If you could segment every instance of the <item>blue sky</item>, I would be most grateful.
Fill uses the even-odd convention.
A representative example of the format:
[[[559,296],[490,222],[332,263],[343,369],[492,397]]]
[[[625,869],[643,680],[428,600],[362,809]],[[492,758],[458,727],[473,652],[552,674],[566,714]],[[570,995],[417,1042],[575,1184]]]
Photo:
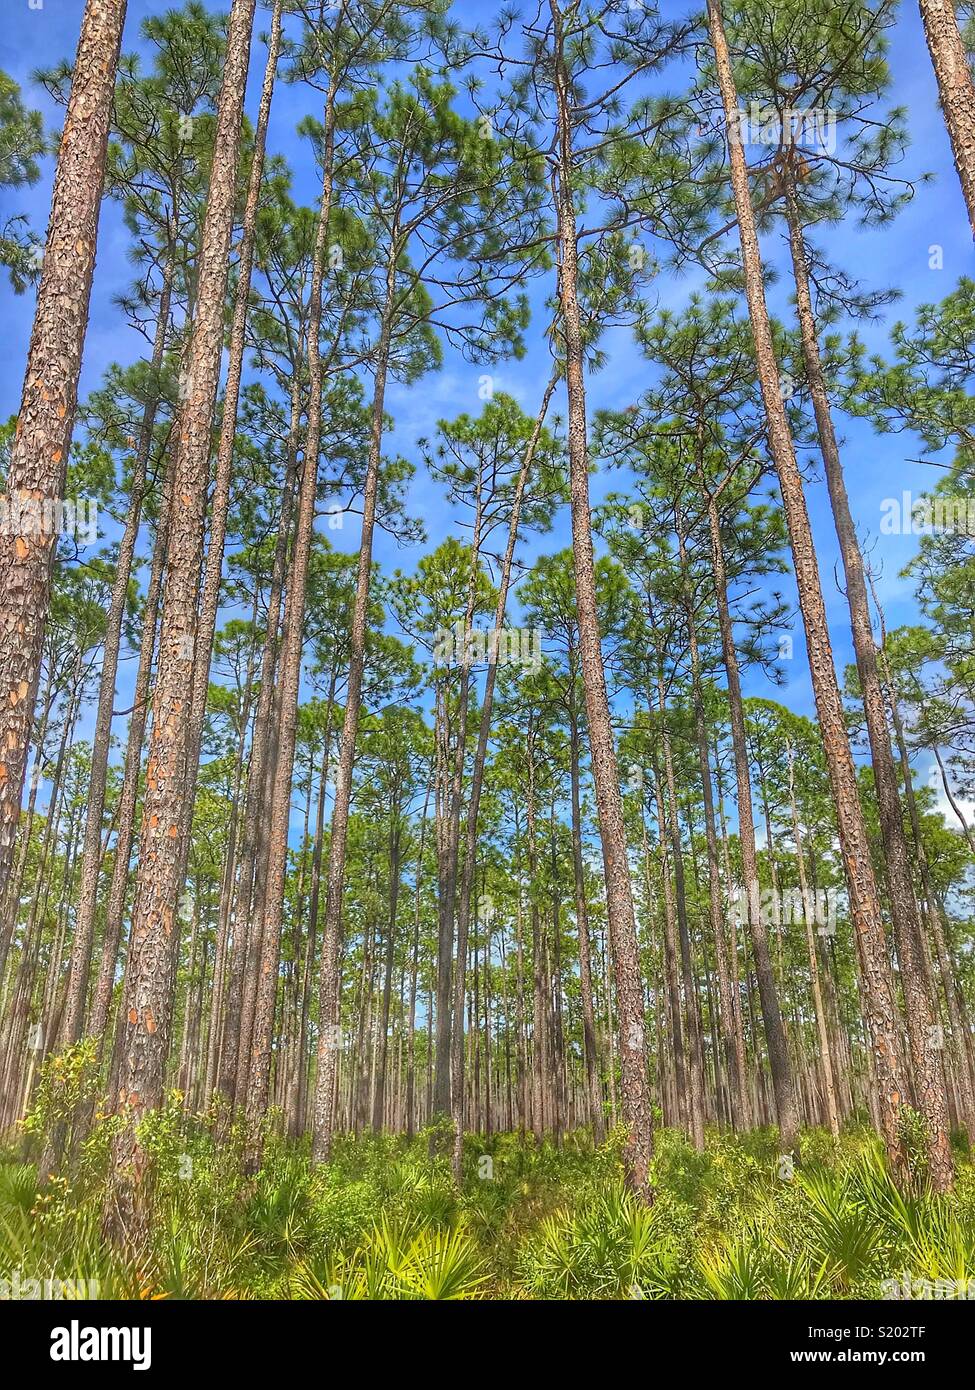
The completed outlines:
[[[879,322],[861,329],[871,346],[883,349],[887,325],[898,317],[909,318],[915,304],[944,298],[962,275],[973,274],[973,249],[918,12],[907,3],[891,38],[892,102],[907,107],[912,144],[902,170],[908,178],[929,170],[934,176],[890,227],[867,232],[845,224],[819,232],[816,239],[832,259],[872,289],[896,287],[903,297]],[[844,465],[854,513],[862,533],[878,538],[872,557],[884,567],[879,587],[890,628],[914,618],[911,583],[898,575],[917,544],[911,537],[878,536],[882,499],[934,485],[934,470],[906,461],[921,450],[909,435],[877,436],[866,423],[840,418]],[[55,125],[61,115],[30,76],[36,67],[74,56],[83,0],[5,0],[0,46],[0,66],[22,86],[24,98]],[[122,327],[111,298],[129,285],[128,237],[115,204],[104,205],[81,392],[93,389],[112,360],[130,361],[145,350],[142,341]],[[448,355],[443,370],[408,389],[392,385],[386,405],[396,424],[387,448],[415,458],[414,441],[440,418],[478,409],[478,377],[483,370]],[[318,109],[316,92],[279,84],[275,95],[268,149],[284,155],[295,170],[294,196],[311,204],[316,198],[316,174],[294,129],[302,115]],[[0,286],[0,418],[6,419],[18,407],[33,307],[31,294],[15,297],[5,280]],[[807,489],[837,662],[852,661],[847,606],[833,579],[838,555],[823,481]],[[610,364],[589,382],[590,408],[627,406],[647,387],[650,368],[623,330],[608,337]],[[510,391],[533,414],[547,378],[548,363],[536,325],[530,352],[523,362],[502,364],[493,373],[496,389]],[[795,658],[784,666],[788,683],[777,690],[761,675],[749,676],[748,693],[778,698],[800,712],[813,712],[802,638],[796,629]],[[433,545],[457,528],[449,508],[430,481],[419,473],[410,492],[414,511],[423,517]],[[39,184],[3,196],[2,216],[24,211],[36,229],[44,230],[49,206],[52,163],[46,160]],[[784,247],[777,236],[764,238],[765,257],[784,272],[769,296],[773,313],[791,322]],[[140,21],[166,7],[155,0],[129,0],[124,49],[138,48]],[[661,305],[677,309],[685,302],[693,282],[687,279],[662,279],[655,288]],[[253,115],[265,56],[262,43],[254,44],[247,107]],[[568,515],[564,513],[540,549],[555,550],[569,543]],[[411,567],[410,555],[385,542],[378,555],[385,566]],[[463,22],[490,17],[495,6],[479,2],[456,7]],[[343,547],[355,548],[354,525],[328,538]],[[592,487],[595,500],[619,481],[595,476]],[[931,245],[943,248],[943,269],[929,268]],[[262,8],[259,32],[266,30],[266,8]]]

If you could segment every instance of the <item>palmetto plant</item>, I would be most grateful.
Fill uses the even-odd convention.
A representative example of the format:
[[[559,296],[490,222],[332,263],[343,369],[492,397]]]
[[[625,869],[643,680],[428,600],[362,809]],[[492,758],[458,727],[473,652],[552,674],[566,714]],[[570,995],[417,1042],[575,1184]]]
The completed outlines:
[[[537,1236],[523,1252],[521,1268],[523,1285],[541,1298],[652,1298],[677,1296],[687,1280],[688,1261],[674,1245],[671,1234],[659,1226],[654,1212],[643,1207],[623,1186],[615,1185],[598,1193],[576,1213],[559,1212],[542,1221]]]
[[[90,1202],[81,1205],[64,1219],[54,1209],[58,1199],[36,1193],[34,1170],[26,1167],[27,1176],[9,1171],[3,1172],[0,1205],[0,1278],[9,1281],[16,1275],[22,1280],[56,1280],[64,1291],[63,1296],[129,1300],[152,1297],[152,1280],[147,1275],[143,1263],[130,1253],[114,1251],[102,1241],[99,1210]],[[24,1205],[29,1193],[34,1205]]]
[[[316,1267],[308,1263],[299,1270],[295,1280],[295,1290],[301,1297],[352,1300],[407,1301],[416,1300],[445,1301],[475,1298],[488,1277],[485,1261],[472,1238],[462,1228],[452,1229],[425,1226],[418,1220],[399,1223],[384,1216],[370,1231],[363,1244],[352,1256]]]
[[[807,1199],[805,1237],[806,1248],[812,1261],[821,1266],[839,1291],[848,1291],[855,1282],[871,1273],[885,1247],[885,1230],[878,1216],[862,1198],[852,1175],[823,1169],[811,1169],[796,1176]]]
[[[295,1259],[313,1238],[314,1222],[309,1190],[307,1167],[294,1158],[283,1167],[260,1179],[257,1190],[247,1207],[247,1225],[255,1237],[255,1242],[266,1256],[272,1259]]]
[[[759,1222],[745,1228],[737,1239],[727,1241],[720,1247],[702,1252],[697,1262],[704,1292],[711,1297],[722,1300],[811,1300],[818,1296],[825,1280],[826,1263],[817,1266],[806,1254],[789,1254],[778,1247],[772,1232]]]
[[[229,1230],[214,1217],[211,1221],[183,1217],[173,1213],[156,1237],[153,1264],[153,1286],[159,1295],[179,1300],[216,1299],[222,1300],[240,1297],[260,1247],[259,1236],[254,1232]]]
[[[765,1272],[767,1257],[760,1230],[753,1229],[746,1232],[738,1239],[718,1249],[702,1253],[698,1259],[698,1267],[705,1286],[711,1297],[720,1300],[753,1300],[761,1298],[766,1289]]]
[[[37,1172],[31,1164],[12,1163],[0,1163],[0,1217],[12,1216],[17,1213],[28,1213],[34,1203],[37,1191]]]
[[[100,1297],[189,1299],[276,1298],[370,1301],[434,1301],[484,1298],[797,1300],[875,1296],[886,1279],[925,1280],[943,1297],[963,1297],[975,1275],[975,1235],[962,1200],[899,1190],[875,1141],[849,1141],[845,1150],[798,1171],[792,1184],[775,1183],[748,1159],[748,1141],[714,1140],[691,1173],[679,1166],[657,1172],[658,1201],[648,1210],[616,1179],[607,1179],[603,1155],[546,1155],[542,1163],[510,1151],[489,1183],[470,1174],[466,1191],[441,1208],[446,1189],[421,1137],[414,1150],[395,1155],[365,1138],[346,1145],[335,1167],[313,1170],[300,1149],[273,1149],[242,1203],[240,1174],[231,1166],[216,1180],[210,1162],[201,1161],[190,1178],[168,1181],[166,1166],[179,1158],[175,1136],[158,1178],[150,1242],[138,1256],[115,1252],[102,1240],[100,1182],[95,1173],[73,1186],[58,1178],[39,1188],[32,1165],[0,1162],[0,1279],[96,1281]],[[750,1174],[738,1202],[725,1202],[725,1165]],[[720,1181],[707,1160],[711,1154],[722,1159]]]

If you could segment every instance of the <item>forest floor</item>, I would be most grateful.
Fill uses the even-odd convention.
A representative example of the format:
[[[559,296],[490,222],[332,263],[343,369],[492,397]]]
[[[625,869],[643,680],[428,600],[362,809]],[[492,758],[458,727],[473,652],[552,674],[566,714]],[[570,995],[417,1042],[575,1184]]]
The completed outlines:
[[[328,1166],[311,1167],[307,1144],[269,1137],[257,1176],[245,1173],[243,1135],[234,1130],[218,1145],[205,1117],[185,1117],[176,1101],[154,1115],[146,1137],[155,1172],[150,1246],[137,1257],[117,1254],[102,1241],[101,1223],[112,1121],[100,1121],[79,1150],[71,1172],[39,1186],[34,1162],[40,1138],[30,1123],[16,1145],[0,1154],[0,1297],[29,1297],[30,1280],[63,1281],[81,1297],[207,1299],[656,1299],[975,1298],[975,1166],[959,1145],[956,1191],[946,1198],[928,1193],[919,1164],[908,1193],[895,1187],[870,1129],[854,1126],[834,1141],[824,1130],[805,1131],[794,1163],[778,1155],[774,1129],[738,1136],[710,1131],[704,1152],[697,1152],[674,1129],[658,1131],[653,1175],[657,1199],[650,1210],[636,1203],[622,1187],[618,1134],[598,1148],[584,1132],[566,1136],[560,1146],[509,1133],[467,1139],[463,1188],[455,1190],[447,1157],[430,1157],[430,1135],[342,1137]]]

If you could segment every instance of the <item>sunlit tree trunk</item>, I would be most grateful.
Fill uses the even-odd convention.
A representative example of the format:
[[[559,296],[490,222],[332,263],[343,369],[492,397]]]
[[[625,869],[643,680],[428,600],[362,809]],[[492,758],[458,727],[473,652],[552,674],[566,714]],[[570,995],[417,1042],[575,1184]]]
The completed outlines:
[[[945,1086],[935,1025],[937,1012],[926,981],[924,944],[919,923],[901,804],[871,622],[862,555],[850,507],[823,371],[810,289],[805,240],[790,167],[785,176],[786,202],[803,361],[813,407],[842,561],[858,673],[870,747],[895,943],[904,998],[915,1091],[926,1124],[929,1176],[936,1191],[950,1189],[954,1174]]]
[[[261,916],[262,926],[256,1002],[251,1046],[247,1114],[252,1126],[263,1114],[267,1107],[291,809],[291,793],[297,724],[307,580],[313,538],[322,425],[323,370],[319,343],[322,309],[322,293],[332,195],[336,89],[333,75],[326,104],[323,135],[323,180],[309,301],[308,352],[309,400],[295,536],[286,595],[278,686],[277,755],[271,793],[268,862]]]
[[[972,231],[975,236],[975,90],[968,58],[959,28],[953,0],[918,0],[928,48],[935,72],[942,110],[949,136],[955,165],[968,211]]]
[[[720,517],[714,495],[707,493],[707,507],[723,663],[725,667],[737,792],[739,839],[742,858],[744,903],[739,902],[748,923],[773,1086],[782,1153],[790,1153],[797,1137],[797,1119],[793,1078],[765,922],[761,910],[752,796],[739,665],[727,590],[727,580]],[[706,480],[702,478],[702,486],[706,491]]]
[[[876,1083],[879,1092],[881,1127],[890,1159],[901,1169],[904,1157],[899,1131],[899,1114],[906,1097],[896,1004],[877,890],[832,654],[821,586],[801,478],[781,391],[764,290],[761,259],[742,140],[737,95],[718,0],[708,0],[709,28],[726,125],[731,181],[741,246],[745,286],[769,440],[779,482],[788,529],[816,705],[837,816],[842,852],[861,969],[862,1003],[870,1035]]]
[[[159,377],[168,336],[174,253],[171,245],[165,264],[149,377],[149,396],[145,403],[129,487],[129,506],[119,550],[107,617],[95,728],[92,743],[89,795],[82,854],[82,877],[75,917],[66,1001],[58,1045],[63,1048],[77,1042],[83,1033],[94,933],[99,877],[102,864],[102,835],[112,723],[123,621],[128,600],[133,557],[141,522],[148,465],[159,398]]]
[[[373,547],[383,432],[383,417],[393,321],[396,263],[400,240],[395,226],[390,237],[384,302],[374,360],[375,372],[370,440],[364,491],[358,567],[350,635],[350,662],[331,827],[320,979],[320,1028],[314,1114],[313,1160],[320,1163],[330,1156],[333,1130],[333,1098],[340,1041],[340,956],[342,908],[356,738],[361,708]]]
[[[643,991],[632,889],[630,880],[619,773],[602,656],[597,609],[588,474],[589,465],[582,336],[578,292],[578,250],[573,191],[573,161],[570,108],[572,103],[563,45],[562,18],[555,0],[550,5],[555,31],[554,78],[557,113],[556,206],[559,247],[559,301],[565,341],[572,534],[579,639],[591,760],[606,884],[607,910],[615,973],[623,1113],[626,1136],[623,1154],[628,1186],[648,1202],[652,1197],[649,1172],[652,1149],[652,1120],[647,1072]]]
[[[87,327],[115,79],[127,0],[86,0],[69,97],[59,145],[50,217],[20,407],[8,466],[6,500],[12,512],[63,502],[83,351]],[[48,524],[0,532],[0,894],[5,890],[12,866],[31,728],[40,675],[44,631],[50,604],[51,569],[59,528]]]
[[[137,1136],[138,1120],[161,1101],[172,1018],[172,995],[179,945],[179,900],[186,854],[179,834],[187,783],[188,718],[192,703],[199,578],[205,521],[212,423],[217,394],[223,338],[224,309],[243,111],[255,0],[234,0],[229,23],[223,79],[217,113],[213,163],[199,259],[197,313],[193,326],[185,394],[179,414],[179,434],[174,461],[171,532],[163,587],[159,656],[153,699],[135,906],[120,1028],[123,1036],[118,1098],[126,1121],[113,1146],[113,1179],[106,1214],[107,1229],[115,1240],[139,1245],[145,1234],[144,1179],[147,1159]]]

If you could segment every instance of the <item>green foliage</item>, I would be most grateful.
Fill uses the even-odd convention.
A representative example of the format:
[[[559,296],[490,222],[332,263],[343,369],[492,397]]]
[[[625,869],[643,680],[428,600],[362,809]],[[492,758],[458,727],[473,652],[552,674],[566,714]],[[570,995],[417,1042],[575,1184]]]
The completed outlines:
[[[24,106],[19,86],[4,72],[0,70],[0,188],[21,187],[35,183],[41,174],[37,160],[47,151],[41,113]],[[0,224],[0,264],[7,268],[14,291],[21,294],[37,275],[42,244],[39,237],[31,231],[23,215],[13,215]]]
[[[66,1151],[72,1150],[76,1126],[84,1130],[87,1111],[94,1105],[99,1081],[99,1066],[96,1043],[93,1039],[87,1039],[60,1053],[51,1055],[41,1064],[40,1077],[31,1108],[23,1122],[24,1131],[32,1137],[59,1132]]]
[[[96,1280],[103,1298],[427,1300],[485,1298],[544,1299],[796,1299],[882,1297],[893,1282],[926,1280],[922,1287],[965,1291],[975,1275],[975,1168],[961,1163],[956,1194],[935,1197],[919,1182],[905,1192],[893,1181],[876,1138],[866,1129],[848,1131],[838,1141],[819,1130],[802,1134],[794,1173],[781,1174],[774,1130],[738,1135],[710,1132],[704,1152],[695,1151],[677,1131],[660,1129],[654,1161],[655,1203],[644,1207],[623,1187],[619,1131],[597,1148],[585,1133],[567,1136],[561,1147],[513,1134],[466,1138],[461,1191],[452,1184],[449,1154],[425,1133],[410,1141],[394,1135],[338,1138],[329,1164],[313,1168],[306,1146],[268,1132],[260,1171],[247,1174],[247,1136],[240,1126],[218,1126],[214,1115],[186,1116],[178,1092],[144,1124],[143,1141],[151,1160],[153,1214],[148,1251],[134,1261],[105,1244],[101,1229],[112,1121],[100,1121],[80,1151],[72,1174],[39,1185],[35,1166],[12,1158],[0,1163],[0,1279]]]

